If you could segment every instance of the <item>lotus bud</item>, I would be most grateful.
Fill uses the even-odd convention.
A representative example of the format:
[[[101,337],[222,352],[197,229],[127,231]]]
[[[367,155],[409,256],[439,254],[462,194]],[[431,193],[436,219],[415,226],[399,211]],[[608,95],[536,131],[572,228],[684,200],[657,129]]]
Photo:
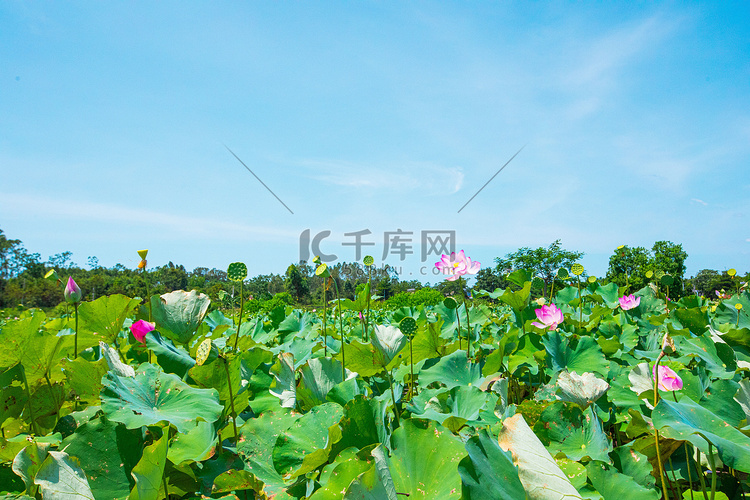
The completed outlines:
[[[676,351],[674,341],[671,336],[667,333],[663,337],[661,349],[666,355],[672,354]]]
[[[75,282],[72,277],[69,277],[67,284],[64,290],[64,297],[67,302],[75,304],[80,302],[82,298],[82,291]]]

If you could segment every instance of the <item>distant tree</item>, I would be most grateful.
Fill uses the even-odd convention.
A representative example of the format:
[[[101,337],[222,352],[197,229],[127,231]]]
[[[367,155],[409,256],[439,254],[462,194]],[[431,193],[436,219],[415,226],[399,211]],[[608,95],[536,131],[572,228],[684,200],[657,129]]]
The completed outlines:
[[[99,267],[99,259],[95,256],[89,256],[87,260],[87,263],[91,270],[95,269]]]
[[[309,290],[307,279],[300,271],[298,266],[292,263],[287,269],[285,276],[286,276],[284,283],[285,290],[298,302],[302,302],[308,296]]]
[[[686,293],[694,293],[694,291],[703,296],[716,299],[716,292],[723,290],[728,293],[733,293],[736,289],[736,283],[726,271],[722,272],[716,270],[704,269],[698,272],[695,276],[689,279],[685,280],[686,289]]]
[[[664,273],[670,274],[674,279],[674,283],[669,288],[671,297],[681,297],[684,293],[684,274],[686,270],[685,261],[689,255],[683,249],[681,244],[676,244],[669,241],[657,241],[652,248],[653,258],[652,262],[655,269]]]
[[[73,254],[69,251],[64,252],[53,255],[48,258],[49,267],[53,267],[65,269],[70,267],[74,267],[76,265],[70,260]]]
[[[652,257],[649,251],[643,247],[635,247],[631,248],[626,245],[622,245],[615,250],[609,261],[609,265],[606,277],[609,282],[614,282],[620,287],[625,287],[628,294],[638,290],[647,285],[649,280],[646,276],[647,271],[652,267]]]
[[[506,274],[518,269],[526,270],[534,277],[540,277],[543,281],[543,288],[542,293],[546,295],[549,286],[553,283],[560,268],[568,269],[585,254],[581,252],[564,250],[561,246],[561,240],[557,239],[546,248],[540,247],[533,249],[526,247],[521,248],[515,252],[508,254],[503,258],[495,258],[497,273]]]
[[[473,287],[474,290],[486,290],[491,292],[499,288],[504,289],[511,285],[497,269],[489,268],[483,268],[476,274],[476,281]]]

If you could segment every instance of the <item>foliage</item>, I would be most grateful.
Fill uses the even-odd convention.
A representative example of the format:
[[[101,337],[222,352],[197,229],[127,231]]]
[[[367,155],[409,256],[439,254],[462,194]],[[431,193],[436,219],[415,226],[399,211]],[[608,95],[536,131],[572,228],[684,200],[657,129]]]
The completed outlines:
[[[524,270],[530,273],[531,277],[540,277],[543,283],[542,295],[546,296],[549,288],[556,280],[558,270],[564,268],[568,269],[583,256],[583,252],[563,250],[560,240],[556,240],[546,248],[540,247],[533,249],[526,247],[521,248],[515,252],[507,254],[504,258],[495,258],[496,271],[506,274],[516,270]]]

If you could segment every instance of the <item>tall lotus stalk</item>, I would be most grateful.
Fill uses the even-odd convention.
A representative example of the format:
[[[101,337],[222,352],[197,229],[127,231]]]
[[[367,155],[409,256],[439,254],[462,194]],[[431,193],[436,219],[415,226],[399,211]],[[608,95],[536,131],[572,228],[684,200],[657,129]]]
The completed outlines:
[[[330,271],[325,263],[321,263],[316,270],[316,275],[321,276],[326,280],[332,278],[337,297],[337,310],[339,318],[339,325],[341,340],[342,373],[343,379],[346,379],[345,364],[345,336],[343,326],[343,321],[341,307],[341,300],[338,286],[336,280],[331,277]]]
[[[366,304],[366,312],[364,322],[364,340],[367,341],[369,320],[370,308],[371,284],[371,268],[374,262],[374,258],[368,255],[364,258],[363,262],[368,270],[368,278]]]
[[[480,269],[481,263],[477,261],[472,262],[471,258],[467,257],[462,249],[457,255],[454,251],[449,255],[442,254],[440,261],[436,262],[435,265],[446,277],[446,281],[454,281],[458,280],[463,295],[465,283],[462,277],[467,274],[476,274]],[[466,310],[467,320],[467,358],[470,357],[471,343],[470,336],[471,332],[471,328],[468,310],[468,305],[464,294],[463,302]],[[459,349],[460,347],[460,319],[459,321]]]
[[[323,276],[323,322],[324,344],[324,357],[327,357],[327,299],[328,277]],[[318,271],[322,270],[320,266],[321,262],[320,257],[316,255],[312,260],[312,262],[320,265],[316,270],[316,275],[321,275]]]
[[[64,291],[64,296],[66,303],[73,303],[75,314],[75,327],[74,350],[74,359],[77,358],[78,319],[78,306],[82,298],[82,291],[70,275]]]
[[[147,262],[146,258],[148,253],[148,249],[144,249],[137,252],[141,259],[137,267],[141,270],[144,281],[146,288],[146,301],[148,306],[149,314],[149,322],[153,321],[152,316],[152,312],[150,296],[149,284],[147,276]]]
[[[417,331],[417,322],[413,317],[407,316],[402,319],[399,324],[399,328],[404,335],[408,338],[410,350],[410,374],[409,399],[413,398],[415,385],[413,353],[413,338]]]
[[[657,406],[659,398],[659,389],[667,391],[673,391],[681,389],[683,385],[682,380],[674,371],[667,367],[659,364],[664,356],[670,352],[674,352],[674,343],[669,335],[665,335],[662,344],[662,350],[657,359],[653,369],[653,385],[654,397],[653,404],[654,408]],[[659,476],[661,483],[664,498],[668,498],[666,489],[665,474],[659,447],[659,436],[658,429],[654,429],[655,433],[655,447],[657,458],[657,462],[659,469]]]
[[[579,329],[582,325],[583,299],[582,299],[580,283],[580,275],[584,273],[584,268],[581,264],[575,263],[571,268],[571,273],[576,276],[577,282],[578,293],[579,305],[578,303],[579,311]]]
[[[240,328],[242,323],[244,306],[244,280],[247,276],[247,268],[245,264],[241,262],[234,262],[229,265],[227,273],[228,279],[235,282],[239,282],[240,288],[240,307],[236,323],[237,327],[234,351],[237,351],[238,347],[238,342],[240,334]]]

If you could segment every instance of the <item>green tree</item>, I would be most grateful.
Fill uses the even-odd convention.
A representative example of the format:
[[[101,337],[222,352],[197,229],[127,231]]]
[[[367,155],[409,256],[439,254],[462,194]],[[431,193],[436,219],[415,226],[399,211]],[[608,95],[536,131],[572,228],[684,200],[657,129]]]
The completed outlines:
[[[561,245],[559,238],[547,247],[540,247],[533,249],[526,247],[521,248],[515,252],[508,254],[503,258],[496,258],[496,272],[506,274],[518,269],[526,270],[534,277],[540,277],[543,281],[543,288],[542,292],[545,296],[548,289],[555,279],[559,269],[564,268],[568,269],[585,254],[581,252],[564,250]]]
[[[649,280],[646,276],[647,271],[651,269],[652,265],[652,257],[649,251],[643,247],[635,247],[631,248],[626,245],[622,245],[615,250],[609,261],[609,265],[606,277],[609,282],[614,282],[620,287],[624,287],[627,293],[631,293],[640,289],[647,285]]]
[[[491,292],[499,288],[504,289],[511,285],[511,283],[505,279],[504,275],[499,272],[496,268],[483,268],[476,274],[476,281],[473,287],[476,290],[485,290]]]
[[[655,270],[671,275],[674,279],[674,283],[669,288],[670,296],[677,297],[681,297],[684,293],[684,274],[686,270],[685,261],[689,255],[683,249],[681,244],[676,244],[669,241],[657,241],[652,248],[653,256],[652,264]]]
[[[308,297],[309,289],[307,279],[300,271],[299,267],[292,263],[287,269],[285,276],[286,276],[284,283],[285,290],[293,297],[295,301],[299,303]]]
[[[729,293],[735,292],[737,287],[731,276],[725,271],[720,273],[718,270],[704,269],[698,272],[695,276],[685,281],[686,286],[690,291],[695,290],[701,295],[711,298],[716,298],[716,292],[723,290]]]

